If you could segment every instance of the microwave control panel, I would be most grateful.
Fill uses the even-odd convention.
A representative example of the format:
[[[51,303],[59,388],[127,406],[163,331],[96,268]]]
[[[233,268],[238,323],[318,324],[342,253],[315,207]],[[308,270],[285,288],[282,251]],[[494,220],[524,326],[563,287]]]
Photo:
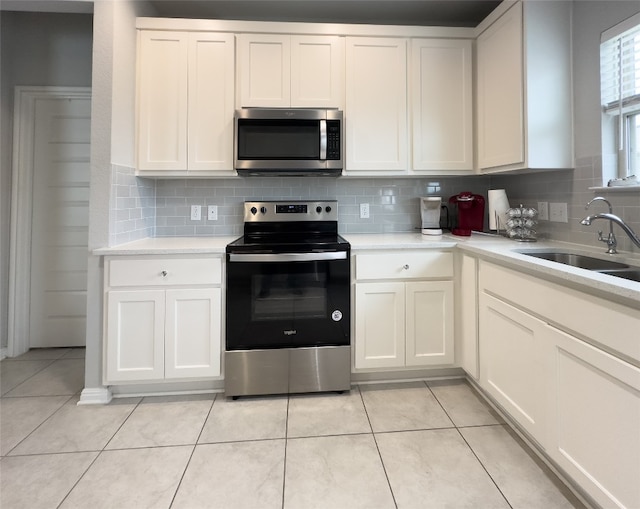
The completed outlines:
[[[340,160],[340,120],[327,120],[327,154],[326,156],[327,160]]]

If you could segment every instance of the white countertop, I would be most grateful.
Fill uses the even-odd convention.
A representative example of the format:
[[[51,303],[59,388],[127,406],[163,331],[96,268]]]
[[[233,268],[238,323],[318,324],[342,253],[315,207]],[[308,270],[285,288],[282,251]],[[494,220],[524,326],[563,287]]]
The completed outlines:
[[[165,237],[147,238],[111,247],[102,248],[94,250],[93,254],[98,256],[109,255],[140,255],[195,254],[224,254],[226,245],[238,238],[238,236],[213,236],[211,237]]]
[[[592,247],[552,241],[541,241],[533,243],[522,243],[494,235],[475,233],[469,237],[462,237],[446,234],[440,237],[428,237],[418,233],[391,233],[387,234],[343,234],[344,238],[350,242],[353,254],[363,250],[390,249],[452,249],[456,248],[484,259],[499,263],[513,269],[536,275],[557,283],[597,293],[640,310],[640,283],[525,255],[519,252],[523,250],[543,251],[551,249],[559,251],[564,251],[617,261],[640,267],[640,255],[625,253],[614,255],[606,255],[601,245]],[[170,237],[148,238],[112,247],[97,249],[92,253],[99,256],[106,255],[158,255],[199,254],[224,254],[226,245],[238,237],[232,236],[219,236],[215,237]]]
[[[614,255],[607,255],[601,245],[593,247],[553,241],[521,242],[490,234],[474,233],[469,237],[454,236],[448,233],[439,238],[427,238],[419,233],[399,233],[397,234],[354,234],[342,235],[350,242],[355,255],[360,250],[389,249],[424,249],[428,248],[441,249],[454,247],[468,253],[513,269],[546,278],[551,281],[580,289],[604,294],[611,299],[640,309],[640,283],[625,279],[529,256],[518,251],[563,251],[615,261],[640,267],[640,255],[625,253]]]

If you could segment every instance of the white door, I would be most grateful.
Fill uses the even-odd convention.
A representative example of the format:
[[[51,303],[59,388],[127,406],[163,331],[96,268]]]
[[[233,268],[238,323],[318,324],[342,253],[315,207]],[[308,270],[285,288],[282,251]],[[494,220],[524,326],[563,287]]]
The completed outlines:
[[[31,247],[30,347],[84,346],[85,340],[89,204],[90,113],[92,101],[84,99],[38,99],[35,105],[35,128],[33,160],[33,205]]]
[[[188,49],[189,37],[187,33],[166,31],[142,31],[140,35],[138,81],[139,113],[138,142],[138,168],[142,170],[187,170],[188,74]]]
[[[406,353],[405,362],[407,366],[423,366],[453,363],[454,358],[453,313],[453,281],[431,281],[427,282],[406,282]]]
[[[403,367],[405,363],[405,283],[401,282],[356,283],[355,364],[356,369],[387,367]]]
[[[136,290],[134,291],[108,291],[107,298],[106,363],[106,382],[150,380],[151,381],[164,379],[164,344],[165,290]]]
[[[238,43],[237,64],[239,84],[240,107],[291,107],[291,36],[276,34],[241,34],[237,36]]]
[[[347,170],[368,171],[381,174],[408,170],[407,99],[407,44],[406,39],[347,37],[346,48],[346,114]]]
[[[221,313],[221,288],[201,288],[199,289],[185,289],[167,290],[166,297],[165,340],[165,378],[211,377],[220,376]]]

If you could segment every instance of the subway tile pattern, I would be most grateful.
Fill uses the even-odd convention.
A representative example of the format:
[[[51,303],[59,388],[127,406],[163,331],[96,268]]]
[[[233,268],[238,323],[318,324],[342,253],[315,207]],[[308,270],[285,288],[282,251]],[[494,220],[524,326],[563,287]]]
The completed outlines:
[[[244,201],[256,200],[297,199],[337,199],[339,203],[339,226],[341,233],[381,233],[414,231],[420,227],[419,196],[442,196],[444,205],[449,197],[463,191],[486,195],[489,183],[489,177],[445,178],[341,178],[287,177],[259,178],[241,179],[179,180],[157,180],[156,185],[156,236],[185,236],[240,235],[242,231],[242,205]],[[201,221],[191,221],[189,215],[190,205],[201,205],[203,214]],[[210,205],[218,205],[218,221],[207,221],[204,207]],[[359,219],[359,203],[370,203],[370,215],[369,219]]]
[[[530,174],[428,178],[328,178],[301,177],[201,179],[151,179],[136,177],[133,169],[113,165],[110,244],[115,245],[145,237],[242,235],[242,203],[249,200],[304,199],[337,199],[339,203],[339,227],[341,233],[386,233],[415,231],[420,225],[419,196],[441,196],[445,205],[449,197],[463,191],[469,191],[486,197],[489,189],[505,188],[511,206],[523,205],[536,207],[539,201],[568,203],[568,223],[541,221],[538,225],[539,237],[591,246],[597,245],[597,231],[609,228],[604,222],[588,227],[579,223],[586,214],[585,204],[595,196],[602,195],[612,202],[614,209],[636,232],[640,232],[640,199],[637,192],[592,191],[588,188],[601,185],[602,165],[600,156],[577,159],[576,169],[561,171],[540,171]],[[622,232],[618,231],[619,249],[623,251],[640,252]],[[202,205],[202,220],[190,221],[190,205]],[[207,221],[206,210],[207,205],[217,205],[218,221]],[[359,218],[360,203],[370,203],[370,218]],[[597,204],[592,209],[595,214],[603,205]],[[453,221],[454,209],[449,209]]]
[[[0,495],[3,507],[27,508],[105,508],[120,507],[193,508],[201,507],[294,509],[301,508],[432,508],[459,507],[520,509],[536,507],[577,508],[585,507],[503,422],[465,380],[458,380],[353,386],[349,393],[240,398],[237,402],[214,394],[117,399],[107,406],[76,406],[81,385],[64,367],[67,360],[82,360],[83,349],[36,350],[16,359],[4,359],[0,364],[3,376],[7,367],[24,368],[27,375],[17,377],[15,368],[3,379],[12,387],[0,399],[1,428]],[[41,396],[51,384],[61,388],[57,395]]]
[[[110,245],[116,245],[148,237],[155,237],[155,189],[156,185],[154,180],[136,177],[134,168],[112,165],[110,223]]]
[[[585,210],[586,204],[596,196],[603,196],[612,203],[614,214],[619,215],[636,233],[640,232],[640,191],[636,190],[629,192],[602,190],[592,191],[588,188],[602,186],[602,157],[598,156],[578,158],[574,170],[550,172],[540,172],[520,175],[496,176],[491,178],[491,188],[505,188],[511,206],[516,206],[521,203],[527,206],[537,207],[537,201],[556,202],[564,202],[568,204],[568,223],[541,221],[538,225],[538,230],[541,237],[561,241],[591,246],[603,245],[603,253],[607,248],[597,240],[597,232],[601,230],[607,232],[609,227],[606,221],[595,222],[590,226],[581,225],[580,221],[587,215],[607,211],[606,204],[598,203],[592,205],[589,210]],[[631,240],[615,225],[614,231],[618,240],[618,250],[639,253],[640,249],[633,245]]]

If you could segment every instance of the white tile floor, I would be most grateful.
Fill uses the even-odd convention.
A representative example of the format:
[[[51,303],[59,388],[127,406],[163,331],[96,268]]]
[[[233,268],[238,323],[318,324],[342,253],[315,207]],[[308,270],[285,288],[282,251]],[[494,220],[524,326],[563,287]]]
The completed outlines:
[[[0,507],[9,509],[62,508],[252,508],[322,509],[357,508],[560,508],[583,507],[565,487],[539,462],[464,381],[354,386],[350,393],[249,398],[232,401],[218,395],[118,399],[106,406],[76,406],[82,382],[84,352],[80,349],[48,349],[1,361],[0,438]]]

